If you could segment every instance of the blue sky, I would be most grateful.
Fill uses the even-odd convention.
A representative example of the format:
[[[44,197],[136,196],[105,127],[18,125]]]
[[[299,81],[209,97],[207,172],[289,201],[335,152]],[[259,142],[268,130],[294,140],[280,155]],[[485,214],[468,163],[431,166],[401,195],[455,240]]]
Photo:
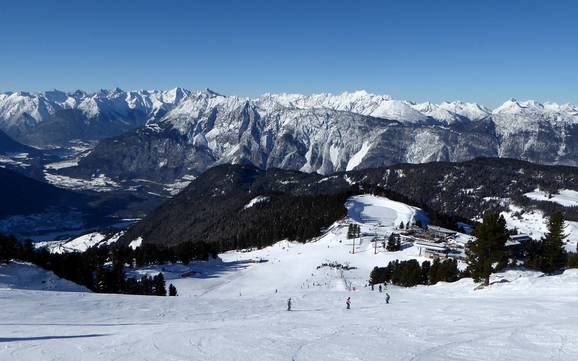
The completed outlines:
[[[180,86],[193,89],[208,88],[226,94],[256,96],[264,92],[337,92],[361,89],[405,99],[438,101],[459,99],[478,102],[493,106],[509,98],[548,100],[578,104],[578,1],[497,0],[469,1],[430,0],[418,1],[309,0],[229,1],[129,1],[59,1],[13,1],[0,3],[0,91],[15,90],[82,89],[90,91],[117,86],[124,89],[170,88]]]

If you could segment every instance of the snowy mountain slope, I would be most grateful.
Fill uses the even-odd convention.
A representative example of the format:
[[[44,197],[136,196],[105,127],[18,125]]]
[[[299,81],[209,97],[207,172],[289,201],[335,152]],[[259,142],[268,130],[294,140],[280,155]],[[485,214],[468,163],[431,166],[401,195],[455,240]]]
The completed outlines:
[[[166,201],[142,220],[133,225],[119,241],[124,245],[140,237],[145,244],[150,243],[171,246],[184,242],[197,242],[201,239],[205,242],[225,245],[230,239],[238,243],[247,241],[253,244],[257,238],[254,231],[261,227],[259,239],[266,240],[265,234],[276,227],[279,231],[277,240],[284,239],[279,235],[299,227],[305,227],[298,233],[309,232],[313,236],[318,234],[319,228],[327,226],[344,215],[343,201],[351,185],[342,177],[327,179],[319,175],[276,169],[265,171],[250,165],[231,165],[225,164],[210,169],[194,180],[176,196]],[[267,197],[267,201],[245,207],[258,196]],[[296,223],[291,227],[279,228],[284,224]],[[306,218],[313,211],[318,213]],[[295,222],[296,217],[301,217],[301,221]]]
[[[392,97],[372,94],[365,91],[358,91],[350,93],[346,92],[336,95],[324,93],[307,96],[299,94],[266,94],[262,97],[258,99],[258,103],[276,103],[287,108],[310,109],[330,109],[355,113],[373,117],[389,119],[399,121],[405,123],[434,123],[435,121],[428,116],[413,108],[410,102],[392,99]]]
[[[421,129],[433,126],[449,126],[456,123],[476,122],[489,117],[496,125],[497,136],[501,138],[505,146],[486,144],[486,153],[500,153],[506,156],[515,151],[519,153],[516,157],[531,160],[533,155],[510,149],[509,137],[520,137],[519,133],[536,132],[536,127],[545,120],[558,134],[562,129],[566,134],[575,125],[578,112],[576,107],[568,104],[508,101],[492,111],[478,104],[457,101],[438,104],[413,102],[360,91],[338,94],[267,94],[255,99],[220,95],[209,90],[193,92],[179,88],[166,91],[155,90],[149,91],[126,92],[119,89],[103,90],[91,94],[80,91],[69,93],[54,91],[38,93],[14,92],[0,93],[0,128],[16,139],[28,144],[48,145],[52,143],[65,143],[77,138],[87,140],[110,137],[161,119],[182,134],[189,134],[190,142],[202,146],[207,145],[215,157],[219,160],[236,146],[243,148],[245,144],[239,144],[244,128],[239,128],[231,134],[236,124],[246,124],[245,116],[261,119],[261,128],[278,128],[280,124],[275,124],[280,113],[300,111],[301,123],[311,120],[310,112],[322,110],[356,114],[368,117],[388,119]],[[561,139],[567,148],[556,149],[562,154],[549,162],[568,163],[571,159],[563,155],[572,152],[572,139]],[[229,145],[210,142],[225,134]],[[267,149],[266,139],[261,138],[256,143]],[[272,131],[266,135],[274,138],[283,135]],[[310,136],[314,128],[310,128],[304,136]],[[488,136],[496,136],[490,128]],[[217,125],[213,124],[213,117],[217,118]],[[454,147],[451,143],[445,147]]]
[[[526,210],[539,209],[548,214],[557,210],[564,212],[572,220],[578,220],[578,214],[575,207],[566,207],[560,203],[539,201],[524,196],[537,188],[548,189],[550,193],[556,194],[558,190],[569,190],[578,191],[578,168],[561,166],[544,166],[511,159],[481,158],[470,161],[457,163],[403,164],[377,169],[354,170],[346,174],[354,182],[376,185],[403,195],[413,201],[441,212],[476,220],[482,214],[489,211],[505,211],[510,204],[515,204]]]
[[[391,289],[392,303],[386,306],[382,294],[364,289],[354,292],[339,290],[281,288],[276,295],[270,283],[266,293],[255,273],[229,268],[231,274],[218,276],[229,279],[229,285],[220,288],[220,293],[227,296],[162,297],[44,292],[13,290],[3,292],[3,344],[0,355],[5,361],[99,359],[111,359],[122,353],[125,360],[173,359],[178,360],[340,360],[383,360],[385,354],[388,360],[534,360],[551,359],[573,361],[578,350],[575,314],[577,274],[569,271],[555,279],[518,277],[514,274],[500,278],[511,282],[498,284],[487,290],[474,292],[469,281],[408,289]],[[270,276],[281,280],[280,266],[291,275],[296,263],[282,261]],[[193,287],[202,280],[188,279],[178,285],[184,291],[189,284]],[[293,300],[293,312],[285,312],[285,303],[290,296]],[[348,296],[352,296],[352,310],[345,310],[344,302]],[[237,282],[251,286],[238,293]],[[260,264],[250,266],[251,271],[269,266]],[[44,304],[43,312],[37,312],[38,303]]]
[[[509,102],[493,111],[474,103],[446,102],[439,105],[401,101],[360,91],[338,95],[318,94],[307,96],[296,94],[266,94],[256,99],[223,96],[210,91],[190,94],[159,120],[151,122],[144,128],[101,143],[77,167],[64,171],[73,176],[88,177],[92,174],[104,173],[117,181],[136,177],[159,182],[173,182],[185,176],[196,176],[209,167],[221,163],[249,163],[264,168],[276,167],[328,174],[338,171],[385,166],[398,163],[420,163],[436,161],[462,161],[481,156],[523,159],[540,163],[578,165],[578,126],[572,119],[576,118],[574,107],[526,102],[533,105],[532,111],[518,110]]]
[[[90,292],[85,287],[64,279],[59,278],[50,271],[47,271],[32,264],[21,262],[11,262],[8,264],[0,264],[0,294],[12,289],[47,291],[70,292]]]
[[[576,107],[568,104],[562,105],[554,103],[547,103],[543,104],[535,101],[527,101],[521,102],[513,99],[506,102],[492,112],[492,118],[496,126],[496,132],[501,144],[499,150],[500,156],[534,160],[536,162],[550,164],[566,164],[575,165],[576,154],[574,153],[578,144],[578,115]]]
[[[144,125],[147,121],[160,118],[191,92],[180,88],[164,91],[149,91],[127,92],[117,89],[111,90],[102,90],[92,94],[79,91],[72,93],[66,93],[57,90],[37,93],[17,92],[0,93],[0,128],[16,139],[26,144],[34,144],[44,146],[56,143],[66,143],[75,139],[92,140],[113,136],[134,128]]]
[[[416,163],[447,160],[458,161],[470,159],[476,155],[495,156],[496,140],[487,133],[489,125],[483,122],[462,123],[446,127],[424,126],[365,116],[355,113],[319,108],[308,109],[282,108],[263,114],[247,101],[232,101],[220,96],[205,96],[201,107],[192,109],[186,101],[177,108],[178,116],[171,112],[158,122],[158,126],[145,128],[102,142],[75,167],[64,170],[65,175],[88,177],[92,174],[103,173],[115,179],[143,178],[159,182],[172,182],[176,179],[188,175],[197,176],[210,166],[223,163],[248,163],[264,168],[279,168],[328,174],[339,171],[382,166],[406,162]]]
[[[137,178],[162,183],[174,183],[185,177],[195,177],[211,166],[224,163],[248,163],[265,168],[275,167],[327,174],[338,171],[377,167],[400,163],[420,163],[436,161],[462,161],[481,156],[514,158],[545,164],[578,165],[578,109],[568,104],[508,101],[492,111],[478,104],[457,101],[438,104],[412,102],[360,91],[340,94],[267,94],[255,99],[221,95],[209,90],[193,92],[177,88],[169,91],[149,91],[125,92],[119,89],[105,90],[90,94],[84,92],[2,93],[0,97],[0,128],[16,139],[27,144],[49,145],[67,143],[75,139],[90,140],[114,137],[103,141],[75,167],[64,170],[49,170],[47,177],[68,176],[90,179],[101,174],[116,182]]]
[[[458,101],[451,101],[453,102],[444,101],[438,105],[438,107],[451,113],[456,114],[467,119],[475,121],[480,120],[489,116],[491,112],[491,110],[479,104],[475,103],[466,102]]]
[[[439,104],[433,104],[429,102],[412,104],[412,107],[424,114],[427,115],[440,122],[447,125],[457,122],[468,122],[481,120],[487,117],[491,114],[490,110],[478,104],[458,101],[449,102],[445,101]]]
[[[556,193],[552,194],[536,189],[536,190],[523,194],[528,198],[541,201],[546,201],[553,202],[557,203],[566,207],[574,207],[578,206],[578,192],[573,190],[563,189],[560,190]]]
[[[395,227],[401,224],[414,223],[417,219],[425,225],[428,225],[428,219],[426,214],[419,208],[410,206],[400,202],[396,202],[383,197],[368,195],[362,195],[349,198],[346,207],[348,210],[348,217],[356,222],[371,225],[378,225],[386,227]]]
[[[115,243],[125,231],[120,231],[115,233],[92,232],[60,241],[47,241],[34,243],[36,248],[46,248],[51,253],[83,252],[92,247],[97,247],[103,245],[110,245]]]
[[[578,221],[577,209],[552,202],[538,202],[523,195],[542,185],[548,185],[548,189],[569,189],[578,190],[578,168],[555,166],[541,166],[519,161],[503,159],[478,159],[461,163],[431,163],[415,165],[406,164],[382,168],[365,169],[325,176],[313,173],[306,173],[276,169],[263,170],[249,165],[221,165],[211,168],[192,181],[185,189],[129,228],[121,242],[126,244],[140,236],[144,243],[171,245],[181,242],[202,240],[219,244],[231,239],[255,241],[255,234],[278,234],[267,228],[287,222],[298,224],[316,232],[342,216],[343,205],[337,201],[347,191],[357,195],[361,190],[378,194],[386,190],[391,193],[390,197],[438,214],[436,225],[455,227],[456,223],[480,218],[487,211],[506,212],[510,205],[516,205],[525,211],[539,210],[547,214],[557,210],[564,212],[569,220]],[[314,209],[334,218],[319,219],[319,223],[309,224],[313,216],[305,219],[299,216]],[[256,197],[268,197],[268,201],[245,208]],[[298,199],[305,197],[316,197],[304,204]],[[263,229],[265,222],[273,222]]]
[[[254,251],[232,251],[220,255],[222,261],[196,262],[186,268],[182,265],[167,265],[138,270],[134,274],[149,274],[164,271],[168,282],[177,285],[179,297],[161,297],[2,290],[1,303],[4,311],[0,316],[4,332],[0,357],[4,360],[72,360],[80,358],[109,359],[122,354],[126,360],[180,359],[193,360],[383,360],[504,360],[573,360],[578,352],[578,319],[573,311],[578,305],[578,271],[570,270],[559,276],[543,277],[537,272],[509,271],[493,275],[491,287],[476,291],[470,278],[456,282],[410,288],[388,287],[392,302],[386,306],[383,294],[366,287],[368,274],[374,266],[382,266],[395,259],[420,259],[414,246],[395,252],[374,251],[370,236],[356,240],[356,254],[351,253],[352,241],[346,239],[347,225],[343,223],[332,226],[323,237],[304,244],[282,241],[270,247]],[[381,199],[371,203],[375,218],[400,220],[408,215],[407,210]],[[179,274],[187,270],[199,271],[198,277],[180,279]],[[346,271],[321,264],[340,263],[354,268]],[[363,233],[370,232],[376,227],[371,223],[361,223]],[[352,310],[345,310],[346,297],[352,298]],[[288,297],[292,298],[292,312],[285,311]],[[42,312],[37,312],[39,302],[43,305]]]

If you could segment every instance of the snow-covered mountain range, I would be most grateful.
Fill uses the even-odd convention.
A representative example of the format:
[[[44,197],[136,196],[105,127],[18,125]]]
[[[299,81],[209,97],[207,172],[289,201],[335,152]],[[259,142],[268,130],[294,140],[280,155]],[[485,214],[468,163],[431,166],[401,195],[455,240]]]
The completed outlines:
[[[37,93],[19,92],[10,92],[0,93],[0,128],[15,139],[24,143],[42,146],[65,142],[75,138],[93,140],[118,135],[125,131],[144,125],[149,120],[158,119],[191,93],[181,88],[164,91],[157,90],[147,91],[126,92],[117,88],[112,90],[103,90],[93,93],[87,93],[79,90],[72,93],[68,93],[56,90]]]
[[[168,91],[149,91],[125,92],[119,89],[101,91],[91,94],[79,91],[72,93],[54,91],[34,94],[20,92],[0,94],[0,129],[24,144],[41,145],[57,144],[75,139],[88,140],[103,139],[90,155],[83,158],[77,167],[64,171],[84,176],[103,173],[119,180],[134,177],[165,182],[174,181],[186,175],[197,175],[216,163],[250,163],[264,168],[277,167],[325,174],[358,168],[382,166],[398,163],[420,163],[434,161],[461,161],[480,156],[508,157],[546,164],[578,165],[578,107],[568,104],[509,101],[493,110],[478,104],[465,102],[417,103],[359,91],[334,95],[267,94],[255,99],[221,95],[209,90],[193,91],[176,88]]]

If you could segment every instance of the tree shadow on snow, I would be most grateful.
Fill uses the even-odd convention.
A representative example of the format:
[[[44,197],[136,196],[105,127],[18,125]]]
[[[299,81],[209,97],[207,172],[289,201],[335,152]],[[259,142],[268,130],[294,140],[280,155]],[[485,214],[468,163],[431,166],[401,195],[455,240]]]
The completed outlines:
[[[10,337],[4,338],[0,337],[0,343],[10,342],[33,341],[51,340],[58,339],[66,339],[85,338],[98,337],[107,336],[110,334],[88,334],[84,335],[80,335],[60,336],[45,336],[23,337]]]
[[[253,264],[257,264],[259,263],[252,260],[240,260],[238,261],[234,261],[213,263],[200,267],[193,265],[190,270],[197,273],[189,278],[198,279],[204,279],[217,278],[226,273],[243,270]]]
[[[65,326],[94,327],[92,326],[102,327],[129,326],[152,325],[158,325],[161,323],[147,322],[140,323],[0,323],[0,326]]]

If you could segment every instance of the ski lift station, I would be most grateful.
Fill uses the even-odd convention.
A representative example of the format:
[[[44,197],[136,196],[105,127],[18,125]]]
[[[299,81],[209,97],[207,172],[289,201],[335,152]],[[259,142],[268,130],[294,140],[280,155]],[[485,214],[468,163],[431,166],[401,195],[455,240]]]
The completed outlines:
[[[430,231],[433,236],[443,238],[453,237],[456,236],[457,232],[449,229],[437,226],[431,225],[430,224],[426,230]]]
[[[435,258],[439,258],[444,259],[448,257],[449,249],[445,244],[429,242],[420,240],[413,243],[418,248],[419,256],[435,259]]]

